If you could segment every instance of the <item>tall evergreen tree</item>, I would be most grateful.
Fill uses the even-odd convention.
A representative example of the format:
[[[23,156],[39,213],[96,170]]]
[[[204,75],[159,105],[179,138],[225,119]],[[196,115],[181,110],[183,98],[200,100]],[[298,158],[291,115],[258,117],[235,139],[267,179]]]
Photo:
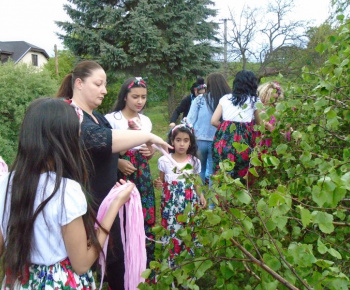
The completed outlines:
[[[135,75],[147,75],[155,77],[168,88],[169,102],[173,101],[176,81],[185,77],[195,78],[196,75],[203,75],[214,68],[215,63],[212,59],[213,55],[219,52],[220,48],[214,45],[218,40],[215,35],[219,25],[212,20],[217,12],[213,7],[213,2],[209,0],[128,0],[122,1],[102,0],[67,0],[71,3],[63,7],[73,22],[57,22],[57,25],[66,33],[58,35],[69,49],[78,56],[85,58],[93,58],[101,63],[106,70],[120,70]]]

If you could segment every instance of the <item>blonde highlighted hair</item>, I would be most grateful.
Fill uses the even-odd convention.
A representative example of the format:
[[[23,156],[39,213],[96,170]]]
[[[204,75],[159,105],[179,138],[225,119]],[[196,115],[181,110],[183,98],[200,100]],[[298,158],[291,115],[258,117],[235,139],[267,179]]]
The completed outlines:
[[[275,99],[278,100],[282,99],[284,98],[284,94],[282,88],[281,88],[279,83],[275,81],[270,81],[272,82],[267,82],[258,86],[258,95],[264,105],[267,105],[270,101],[271,98],[275,93],[279,96]]]

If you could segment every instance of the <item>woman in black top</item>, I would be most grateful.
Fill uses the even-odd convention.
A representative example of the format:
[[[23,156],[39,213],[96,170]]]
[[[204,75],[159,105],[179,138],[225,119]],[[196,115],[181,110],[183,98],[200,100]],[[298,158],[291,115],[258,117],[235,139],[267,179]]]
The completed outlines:
[[[104,116],[93,110],[101,104],[107,92],[106,87],[106,74],[102,67],[97,63],[93,61],[82,61],[76,66],[72,72],[65,77],[59,90],[57,97],[66,99],[79,110],[81,123],[81,138],[90,157],[90,165],[89,169],[90,177],[90,185],[94,199],[95,210],[97,210],[99,205],[117,181],[118,159],[118,152],[127,150],[136,146],[146,143],[151,151],[150,144],[158,144],[167,150],[170,146],[159,137],[153,134],[137,130],[113,130]],[[107,253],[107,277],[110,289],[124,289],[124,257],[120,234],[120,223],[119,218],[117,218],[110,232],[113,243],[113,249]]]

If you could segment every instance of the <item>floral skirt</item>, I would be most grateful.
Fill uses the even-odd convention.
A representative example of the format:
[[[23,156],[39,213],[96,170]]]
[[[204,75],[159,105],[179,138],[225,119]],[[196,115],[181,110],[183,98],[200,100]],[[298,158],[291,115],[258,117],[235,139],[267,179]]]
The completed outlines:
[[[146,237],[153,240],[155,239],[155,234],[151,231],[155,224],[155,196],[151,173],[147,157],[143,156],[138,150],[128,150],[123,156],[122,158],[131,162],[137,170],[129,176],[121,175],[120,177],[125,180],[129,180],[133,182],[137,188],[140,193],[143,212],[144,218],[144,224]],[[155,246],[154,242],[147,239],[146,242],[147,262],[147,266],[149,266],[149,262],[154,261],[154,256]]]
[[[252,151],[255,146],[256,132],[254,130],[254,122],[244,123],[228,121],[224,121],[218,126],[213,142],[213,169],[214,175],[220,168],[219,163],[227,159],[236,163],[232,171],[229,172],[234,179],[238,178],[242,178],[246,176],[248,172],[250,160],[250,155]],[[234,142],[245,144],[249,146],[247,149],[239,153],[233,146]],[[231,125],[235,125],[235,130],[231,130]]]
[[[63,289],[70,290],[74,289],[91,290],[96,289],[94,278],[91,269],[86,273],[82,275],[76,274],[73,270],[70,262],[68,258],[53,265],[49,266],[41,265],[37,265],[33,264],[29,266],[28,271],[28,275],[29,279],[26,281],[16,281],[14,289]],[[10,284],[7,278],[9,276],[5,276],[1,289],[11,289]]]
[[[179,239],[176,235],[177,231],[185,226],[196,213],[198,209],[199,198],[194,188],[193,184],[180,181],[174,181],[170,183],[165,182],[163,185],[163,190],[161,198],[161,223],[164,228],[170,231],[170,235],[162,238],[163,243],[172,243],[172,246],[170,250],[170,266],[172,267],[175,265],[173,257],[179,255],[184,249],[191,253],[193,252],[190,248],[186,247],[182,240]],[[189,203],[191,208],[188,214],[187,223],[178,220],[178,216],[183,214]],[[194,233],[192,237],[197,247],[201,246],[196,240]],[[194,223],[190,225],[194,228]]]

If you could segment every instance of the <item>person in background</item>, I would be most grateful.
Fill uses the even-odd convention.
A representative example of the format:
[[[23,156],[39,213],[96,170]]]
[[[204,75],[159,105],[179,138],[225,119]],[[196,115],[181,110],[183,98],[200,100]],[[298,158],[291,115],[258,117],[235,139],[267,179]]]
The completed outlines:
[[[174,111],[172,116],[170,120],[169,128],[171,128],[175,127],[177,120],[182,112],[182,119],[184,119],[188,114],[192,101],[199,95],[204,93],[206,89],[206,85],[203,78],[198,78],[196,82],[192,84],[191,90],[191,94],[183,99],[179,105]]]
[[[96,212],[103,200],[118,180],[117,176],[118,168],[119,152],[124,151],[139,145],[146,144],[151,151],[151,144],[157,144],[161,146],[166,150],[171,147],[161,138],[151,133],[140,130],[114,130],[104,116],[95,111],[102,102],[107,93],[106,86],[107,78],[104,69],[95,61],[86,60],[77,64],[71,73],[65,77],[57,94],[56,97],[65,99],[77,110],[81,123],[81,130],[80,135],[81,139],[84,144],[85,151],[89,156],[89,183],[93,198],[92,203]],[[117,215],[110,232],[113,246],[108,248],[107,257],[107,264],[106,269],[108,284],[111,289],[124,289],[124,271],[125,273],[123,246],[121,240],[120,221]]]
[[[214,174],[220,169],[219,164],[223,160],[227,159],[235,162],[235,166],[229,173],[234,179],[239,178],[244,182],[243,178],[248,174],[250,159],[250,154],[254,147],[256,134],[255,135],[254,124],[260,124],[261,120],[259,114],[256,104],[262,101],[257,97],[257,90],[258,84],[257,79],[253,72],[246,70],[242,70],[237,73],[233,82],[233,92],[222,97],[211,119],[211,124],[217,128],[213,143],[213,168]],[[238,152],[233,145],[235,141],[249,146],[245,151]]]
[[[198,192],[198,186],[183,177],[186,174],[199,174],[201,170],[200,160],[196,157],[197,153],[197,149],[196,140],[193,132],[193,128],[186,124],[180,124],[171,129],[168,135],[168,141],[174,148],[173,152],[169,155],[160,157],[158,161],[159,178],[162,183],[161,212],[161,223],[164,228],[170,231],[170,236],[166,236],[162,239],[164,243],[172,243],[174,247],[170,251],[170,263],[171,267],[175,267],[174,256],[178,255],[183,251],[187,249],[184,243],[176,235],[177,231],[183,227],[183,223],[177,220],[177,216],[183,214],[188,204],[191,204],[191,209],[189,213],[189,217],[193,217],[196,213],[199,206],[206,208],[206,201],[203,194]],[[182,169],[188,164],[192,165],[192,169]],[[192,237],[195,241],[195,236]]]
[[[2,284],[2,289],[60,289],[64,286],[68,289],[96,289],[94,277],[90,268],[96,260],[106,240],[109,231],[120,208],[129,198],[134,185],[132,183],[113,200],[105,216],[95,230],[96,218],[87,200],[91,198],[87,190],[88,175],[86,170],[84,156],[79,139],[80,125],[77,115],[73,108],[61,100],[50,98],[42,98],[34,101],[30,104],[26,112],[20,129],[18,151],[13,165],[9,173],[4,176],[0,183],[0,256],[2,253],[4,280]]]
[[[198,147],[200,162],[201,160],[201,173],[200,175],[203,183],[205,183],[206,173],[209,177],[213,174],[212,151],[212,145],[216,130],[216,127],[211,125],[211,119],[221,97],[231,93],[231,89],[222,74],[218,73],[213,73],[208,75],[207,80],[207,92],[199,96],[193,101],[186,121],[193,126]],[[210,178],[208,183],[211,184]]]
[[[258,95],[261,101],[264,105],[266,107],[270,106],[274,106],[276,102],[284,98],[284,94],[282,89],[279,83],[275,81],[270,81],[272,82],[267,82],[262,84],[258,86]],[[276,121],[275,117],[272,115],[269,121],[264,122],[265,125],[268,130],[272,132],[274,125]],[[268,147],[271,146],[270,144]]]
[[[153,156],[154,150],[150,151],[147,146],[144,144],[128,150],[120,155],[118,166],[119,172],[119,177],[123,179],[132,181],[136,186],[141,195],[141,199],[144,216],[144,224],[146,236],[152,240],[155,238],[152,228],[155,224],[155,197],[150,168],[148,160]],[[121,87],[118,95],[118,99],[111,113],[104,115],[111,125],[113,129],[134,130],[141,130],[147,132],[151,132],[152,128],[151,120],[146,116],[140,113],[145,107],[147,99],[147,86],[145,81],[139,77],[133,77],[126,80]],[[149,240],[146,240],[147,258],[147,267],[149,267],[149,263],[154,260],[154,256],[155,244]]]

